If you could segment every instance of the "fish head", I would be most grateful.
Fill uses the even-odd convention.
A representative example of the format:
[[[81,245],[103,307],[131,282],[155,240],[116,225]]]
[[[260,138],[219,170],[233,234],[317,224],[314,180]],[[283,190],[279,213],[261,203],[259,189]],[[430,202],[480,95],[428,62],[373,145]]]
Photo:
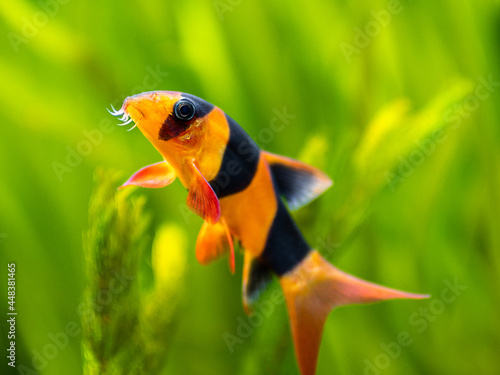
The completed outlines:
[[[121,115],[123,121],[128,123],[131,119],[140,130],[163,156],[170,160],[175,155],[190,153],[190,150],[196,150],[200,148],[203,137],[209,125],[207,116],[215,106],[193,95],[170,91],[154,91],[137,94],[126,98],[120,110],[111,113],[116,116]]]

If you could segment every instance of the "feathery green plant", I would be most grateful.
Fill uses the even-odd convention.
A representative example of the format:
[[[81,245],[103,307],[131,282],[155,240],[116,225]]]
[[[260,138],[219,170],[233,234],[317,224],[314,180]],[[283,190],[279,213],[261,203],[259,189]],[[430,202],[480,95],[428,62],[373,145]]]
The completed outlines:
[[[90,202],[89,213],[89,228],[84,237],[85,263],[87,284],[83,302],[86,314],[82,314],[84,367],[84,373],[88,375],[105,374],[155,374],[161,369],[167,352],[176,310],[181,299],[185,259],[185,234],[175,226],[163,226],[154,240],[152,263],[155,282],[152,291],[140,283],[144,276],[140,266],[148,242],[147,229],[151,218],[144,211],[145,200],[143,196],[131,197],[131,189],[117,191],[117,174],[98,170],[95,175],[95,190]]]

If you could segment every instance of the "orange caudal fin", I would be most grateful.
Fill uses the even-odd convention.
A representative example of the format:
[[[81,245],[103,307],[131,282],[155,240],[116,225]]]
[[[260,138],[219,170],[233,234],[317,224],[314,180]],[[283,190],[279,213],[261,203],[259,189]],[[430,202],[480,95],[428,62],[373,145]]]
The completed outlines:
[[[322,258],[317,251],[311,251],[306,258],[291,271],[281,277],[280,281],[285,297],[289,313],[292,333],[297,360],[302,375],[315,375],[316,365],[324,323],[330,311],[338,306],[352,304],[371,303],[385,300],[402,298],[417,299],[427,298],[429,295],[414,294],[383,287],[357,278],[341,271]]]

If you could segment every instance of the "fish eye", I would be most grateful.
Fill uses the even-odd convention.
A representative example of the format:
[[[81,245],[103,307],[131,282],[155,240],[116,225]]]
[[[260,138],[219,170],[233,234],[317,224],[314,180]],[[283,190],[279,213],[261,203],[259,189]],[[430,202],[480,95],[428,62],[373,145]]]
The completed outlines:
[[[181,99],[175,104],[174,109],[174,113],[176,118],[181,121],[188,121],[192,119],[194,117],[196,110],[195,104],[192,101],[188,99]]]

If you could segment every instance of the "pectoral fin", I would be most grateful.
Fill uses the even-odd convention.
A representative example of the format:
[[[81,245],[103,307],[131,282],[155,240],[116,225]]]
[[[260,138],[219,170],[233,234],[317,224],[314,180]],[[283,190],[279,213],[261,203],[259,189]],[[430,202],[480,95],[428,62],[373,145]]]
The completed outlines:
[[[119,189],[132,185],[134,185],[149,188],[160,188],[168,185],[174,181],[176,176],[174,169],[165,161],[163,161],[145,167],[139,170],[130,177]]]
[[[200,264],[207,264],[223,255],[229,251],[229,266],[232,273],[234,274],[235,270],[234,247],[232,237],[227,226],[223,218],[213,225],[206,222],[204,222],[197,239],[196,248],[196,257]]]
[[[194,164],[192,164],[193,171],[192,176],[193,176],[189,190],[187,200],[187,204],[190,209],[209,223],[212,224],[216,223],[219,219],[221,214],[219,201],[217,196],[210,185]]]
[[[308,203],[321,194],[333,184],[332,180],[325,174],[321,171],[300,161],[263,151],[262,153],[269,165],[280,194],[285,197],[289,207],[292,211]]]

